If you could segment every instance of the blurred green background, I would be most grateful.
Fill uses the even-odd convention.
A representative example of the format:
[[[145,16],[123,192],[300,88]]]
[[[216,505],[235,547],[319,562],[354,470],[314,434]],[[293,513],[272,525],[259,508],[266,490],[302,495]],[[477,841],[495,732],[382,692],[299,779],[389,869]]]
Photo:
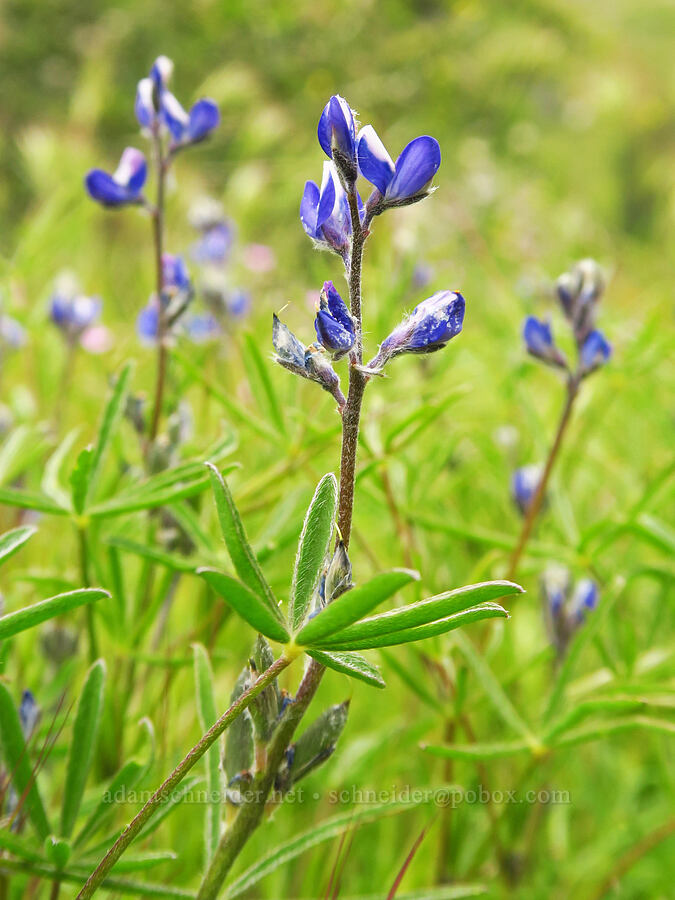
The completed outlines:
[[[504,574],[507,554],[494,536],[511,541],[520,526],[507,487],[513,467],[543,459],[563,400],[556,376],[526,359],[519,335],[523,315],[551,310],[551,281],[580,257],[595,256],[610,276],[599,324],[614,346],[614,360],[584,390],[553,482],[551,506],[538,532],[580,576],[592,568],[604,581],[667,565],[672,499],[660,477],[672,462],[673,298],[675,183],[675,5],[669,0],[521,0],[517,2],[236,2],[10,2],[3,3],[0,24],[0,243],[4,308],[30,331],[27,346],[3,361],[2,398],[17,418],[53,442],[45,428],[59,399],[63,349],[45,311],[53,279],[64,268],[76,270],[87,292],[100,294],[115,346],[100,358],[80,354],[60,433],[79,424],[81,443],[91,439],[109,376],[129,356],[139,361],[134,387],[150,391],[154,354],[140,346],[131,323],[153,289],[149,223],[141,211],[104,212],[85,196],[81,180],[90,167],[114,168],[125,145],[144,146],[133,116],[134,87],[160,52],[175,60],[174,91],[184,103],[206,94],[220,103],[222,124],[210,142],[177,158],[169,199],[167,249],[183,253],[195,238],[186,217],[195,196],[218,196],[238,227],[236,278],[253,292],[253,316],[216,349],[178,345],[220,390],[261,419],[271,416],[241,333],[247,330],[268,358],[271,313],[291,302],[283,317],[303,341],[310,342],[312,297],[326,278],[342,279],[339,260],[313,251],[299,224],[298,208],[305,179],[320,180],[323,156],[316,140],[316,122],[329,95],[338,92],[377,130],[394,157],[416,135],[430,133],[440,141],[444,159],[430,200],[375,221],[364,270],[366,340],[372,350],[415,302],[441,288],[460,289],[468,301],[464,332],[448,349],[425,360],[402,359],[367,395],[352,559],[360,580],[386,566],[412,563],[424,573],[420,594]],[[499,886],[484,808],[465,806],[454,815],[450,866],[456,878],[487,883],[492,896],[592,897],[618,857],[667,816],[673,805],[672,748],[663,737],[627,735],[571,752],[547,772],[547,785],[570,792],[573,802],[532,823],[521,810],[504,816],[501,839],[516,859],[526,852],[527,866],[516,886]],[[172,390],[191,401],[195,416],[194,453],[204,450],[228,422],[239,429],[241,470],[231,479],[250,532],[264,546],[267,532],[275,535],[265,571],[282,594],[292,567],[293,540],[317,478],[338,465],[339,427],[330,398],[268,365],[286,419],[284,443],[264,441],[174,360]],[[337,755],[315,779],[321,799],[280,810],[246,850],[245,861],[334,811],[326,799],[327,787],[439,784],[443,768],[417,745],[443,739],[440,718],[403,684],[385,659],[386,695],[328,676],[321,690],[325,703],[354,695],[347,731]],[[576,685],[577,696],[607,678],[673,693],[673,581],[641,579],[622,595],[603,638],[586,649]],[[538,713],[552,677],[549,659],[528,668],[547,645],[535,591],[545,559],[532,557],[520,572],[529,593],[510,622],[492,629],[491,662],[524,712]],[[155,782],[198,735],[189,665],[166,674],[148,665],[129,708],[129,722],[160,707],[161,752]],[[412,811],[358,833],[344,870],[345,896],[388,888],[429,814]],[[36,578],[78,581],[72,543],[58,523],[45,519],[36,538],[10,568],[11,608],[36,599]],[[194,887],[201,859],[199,809],[186,809],[162,825],[162,846],[181,847],[181,861],[161,868],[161,879]],[[672,844],[663,843],[633,867],[612,897],[667,897],[673,886]],[[325,888],[325,846],[273,876],[251,897],[319,896]],[[205,639],[206,596],[185,578],[171,616],[165,644],[186,658],[192,638]],[[211,642],[222,702],[248,653],[249,629],[229,619]],[[620,524],[647,497],[645,508],[665,531],[661,542],[628,531],[609,543],[593,544],[593,528]],[[66,681],[46,686],[45,668],[29,639],[18,645],[12,679],[47,697]],[[403,883],[410,889],[433,884],[440,824],[436,821]],[[469,687],[479,741],[505,737],[478,686]],[[277,261],[271,272],[250,272],[241,251],[251,243],[271,246]],[[529,776],[506,761],[490,766],[492,787],[506,790]],[[427,429],[395,428],[420,407],[440,411]],[[465,762],[452,775],[462,785],[481,783],[481,773]],[[452,643],[439,641],[433,652],[450,661]],[[37,468],[24,474],[27,487],[40,482]],[[135,525],[113,525],[133,536]],[[405,664],[420,665],[411,650]]]

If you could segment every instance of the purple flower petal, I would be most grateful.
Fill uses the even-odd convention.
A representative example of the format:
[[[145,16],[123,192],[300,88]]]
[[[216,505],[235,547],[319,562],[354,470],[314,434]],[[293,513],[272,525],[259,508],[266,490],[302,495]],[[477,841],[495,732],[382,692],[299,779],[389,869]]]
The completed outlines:
[[[379,137],[371,125],[367,125],[359,131],[357,151],[359,169],[362,175],[384,195],[395,174],[395,165]]]
[[[333,95],[325,106],[319,121],[317,132],[319,142],[326,155],[332,159],[333,153],[334,144],[343,155],[351,159],[355,159],[355,129],[353,113],[346,100],[338,95]]]
[[[184,140],[188,132],[190,121],[188,114],[173,94],[167,90],[164,90],[161,95],[161,112],[162,118],[175,142],[180,143]]]
[[[190,110],[188,130],[187,135],[190,142],[195,143],[205,139],[218,125],[220,120],[220,116],[218,107],[215,102],[209,99],[201,99],[194,104]]]
[[[320,192],[318,186],[312,181],[307,181],[304,190],[300,206],[300,218],[303,228],[308,235],[315,240],[319,239],[317,228],[317,221]]]
[[[386,193],[386,200],[398,200],[410,198],[421,192],[429,185],[440,165],[441,159],[440,147],[437,141],[429,136],[421,136],[410,142],[403,150],[396,163],[394,176],[388,186]]]

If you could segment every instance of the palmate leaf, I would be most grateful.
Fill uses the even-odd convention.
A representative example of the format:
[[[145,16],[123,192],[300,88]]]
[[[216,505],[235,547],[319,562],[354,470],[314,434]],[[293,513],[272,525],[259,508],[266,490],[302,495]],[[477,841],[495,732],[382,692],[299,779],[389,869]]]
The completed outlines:
[[[395,569],[377,575],[363,585],[355,587],[324,608],[301,629],[296,639],[299,645],[320,645],[324,640],[350,625],[365,615],[404,586],[419,578],[419,573],[405,569]]]
[[[98,600],[104,597],[110,598],[110,594],[105,590],[98,588],[84,588],[61,594],[8,614],[0,618],[0,640],[10,637],[20,632],[33,627],[47,620],[81,606]]]
[[[524,592],[520,586],[508,581],[493,581],[463,587],[436,595],[419,602],[385,612],[379,615],[367,618],[347,627],[332,635],[329,640],[332,645],[358,641],[365,642],[382,635],[387,635],[437,621],[466,610],[481,603]]]
[[[13,698],[4,684],[0,681],[0,747],[4,764],[16,793],[19,798],[23,798],[23,806],[39,838],[44,841],[51,831],[26,746],[17,709]]]
[[[308,655],[321,664],[336,671],[375,687],[384,688],[386,685],[378,670],[362,656],[356,653],[313,650],[307,650]]]
[[[310,604],[331,539],[337,503],[337,482],[334,475],[328,473],[319,482],[305,518],[295,562],[289,609],[289,619],[292,630],[296,631],[301,627]]]
[[[4,562],[22,547],[36,532],[37,528],[33,526],[21,526],[5,533],[0,536],[0,565]]]
[[[96,742],[100,726],[104,684],[106,671],[104,661],[100,658],[90,668],[82,690],[74,723],[67,768],[61,819],[61,835],[66,838],[70,836],[74,827],[84,792],[86,781],[93,761]]]
[[[411,628],[405,628],[394,632],[381,634],[360,640],[342,640],[337,637],[318,643],[322,649],[332,650],[362,650],[393,646],[409,643],[444,634],[469,624],[486,619],[497,618],[508,618],[508,612],[497,604],[485,604],[461,612],[430,623]]]
[[[290,635],[280,620],[270,609],[269,605],[265,601],[242,582],[231,576],[212,568],[201,568],[196,571],[236,612],[256,630],[272,640],[282,643],[289,643]]]
[[[266,581],[247,538],[240,516],[226,482],[216,467],[212,463],[207,463],[213,489],[218,517],[225,542],[236,572],[243,583],[253,592],[286,632],[286,622],[272,591]]]

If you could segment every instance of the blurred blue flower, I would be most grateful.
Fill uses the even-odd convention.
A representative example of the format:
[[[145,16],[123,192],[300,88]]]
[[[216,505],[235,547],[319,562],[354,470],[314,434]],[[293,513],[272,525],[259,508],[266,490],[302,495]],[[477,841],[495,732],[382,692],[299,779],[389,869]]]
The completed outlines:
[[[218,322],[214,316],[210,314],[195,314],[188,317],[184,323],[184,328],[187,335],[194,343],[203,343],[215,339],[220,336],[221,330]]]
[[[91,297],[83,294],[80,289],[76,278],[69,272],[63,272],[56,280],[53,292],[49,301],[49,313],[52,321],[68,338],[75,338],[80,336],[99,319],[102,308],[102,299],[96,296]]]
[[[589,374],[609,360],[612,351],[611,346],[600,331],[594,330],[588,334],[580,348],[580,359],[581,371],[584,376]]]
[[[189,291],[191,286],[190,276],[186,265],[182,257],[179,255],[165,253],[162,257],[162,267],[163,289],[171,293]]]
[[[333,163],[324,163],[322,183],[320,189],[313,180],[306,183],[300,208],[300,217],[304,230],[317,246],[327,249],[332,249],[346,259],[348,253],[352,230],[348,199]],[[363,205],[357,193],[357,198],[362,221],[364,217]]]
[[[513,474],[512,479],[512,498],[524,516],[527,512],[540,482],[543,472],[542,466],[537,464],[532,464],[518,468]]]
[[[118,167],[112,175],[100,169],[92,169],[85,178],[85,186],[90,196],[105,207],[116,208],[131,204],[143,203],[144,199],[142,191],[147,177],[147,167],[144,155],[141,151],[131,147],[127,147],[122,154]]]
[[[581,624],[585,620],[588,613],[597,607],[599,596],[599,591],[598,586],[592,579],[584,578],[578,581],[576,585],[569,604],[570,615],[577,624]]]
[[[325,281],[321,294],[320,305],[315,317],[315,329],[318,340],[326,349],[332,352],[334,359],[339,359],[351,350],[355,342],[355,333],[353,320],[346,305],[335,288],[332,281]]]
[[[357,174],[356,153],[356,132],[353,112],[345,99],[338,95],[334,95],[330,98],[323,111],[318,124],[318,140],[326,155],[336,163],[338,170],[342,172],[347,182],[354,182]]]
[[[436,293],[419,304],[407,318],[403,320],[381,344],[377,355],[368,365],[368,370],[379,371],[392,358],[402,353],[428,353],[442,349],[451,339],[461,332],[465,313],[465,300],[460,293],[445,290]]]
[[[567,362],[564,356],[554,343],[550,324],[533,316],[528,316],[525,321],[523,328],[523,337],[528,352],[532,355],[551,365],[567,369]]]
[[[156,341],[158,335],[160,304],[155,296],[150,301],[147,306],[142,309],[138,315],[136,324],[137,334],[143,343],[150,344]]]
[[[236,289],[226,296],[226,306],[229,314],[236,318],[242,318],[250,311],[251,305],[251,297],[249,293],[242,289]]]
[[[21,325],[13,318],[3,313],[0,308],[0,344],[3,348],[16,349],[22,346],[25,342],[25,331]]]
[[[18,712],[23,736],[25,741],[29,740],[37,724],[40,714],[40,710],[34,695],[30,690],[26,689],[22,692],[22,697]]]
[[[165,56],[160,56],[154,62],[149,77],[141,80],[137,88],[135,104],[135,111],[137,119],[142,128],[153,131],[160,126],[167,127],[172,139],[172,149],[177,149],[204,140],[219,123],[219,111],[215,102],[209,99],[200,99],[193,105],[188,114],[168,88],[169,81],[173,72],[173,62]]]
[[[203,233],[199,241],[194,244],[191,251],[193,259],[197,262],[221,265],[226,262],[232,248],[234,240],[234,232],[232,226],[224,220],[208,227]]]
[[[398,158],[395,164],[372,126],[368,125],[359,131],[357,150],[359,170],[364,177],[375,186],[381,197],[375,198],[375,202],[384,208],[406,204],[421,199],[427,195],[431,182],[440,165],[441,159],[440,147],[437,141],[429,136],[422,136],[415,139],[406,146]]]
[[[582,343],[594,325],[596,307],[605,287],[605,278],[599,265],[593,259],[584,259],[577,263],[570,272],[565,273],[558,278],[556,284],[556,292],[565,315],[572,325],[577,341]]]

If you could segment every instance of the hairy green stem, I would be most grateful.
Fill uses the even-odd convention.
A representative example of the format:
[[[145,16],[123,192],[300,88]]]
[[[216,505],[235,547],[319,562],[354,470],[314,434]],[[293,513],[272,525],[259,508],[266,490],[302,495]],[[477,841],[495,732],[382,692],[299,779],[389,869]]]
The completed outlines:
[[[266,768],[255,777],[245,799],[234,820],[219,842],[197,895],[197,900],[214,900],[237,857],[252,834],[260,824],[283,757],[296,729],[315,695],[325,671],[324,667],[312,660],[308,666],[293,704],[288,707],[285,715],[272,737],[268,747]],[[361,225],[357,201],[356,188],[352,187],[348,194],[352,227],[351,251],[348,272],[350,308],[355,328],[355,347],[352,351],[347,402],[342,416],[342,440],[337,523],[343,541],[348,547],[351,534],[358,438],[361,410],[367,379],[353,365],[362,363],[361,277],[363,250],[366,234]]]
[[[565,433],[571,417],[573,406],[579,390],[579,378],[571,377],[567,385],[567,393],[566,400],[552,445],[536,490],[527,510],[518,541],[512,555],[507,576],[507,580],[513,580],[517,572],[518,566],[531,534],[533,527],[541,508],[551,474],[562,444]]]
[[[84,900],[93,896],[110,870],[141,830],[145,824],[159,809],[170,795],[173,790],[239,714],[249,706],[253,699],[289,665],[292,660],[282,655],[245,691],[239,697],[204,735],[171,773],[127,826],[117,840],[98,865],[77,896],[77,900]]]

